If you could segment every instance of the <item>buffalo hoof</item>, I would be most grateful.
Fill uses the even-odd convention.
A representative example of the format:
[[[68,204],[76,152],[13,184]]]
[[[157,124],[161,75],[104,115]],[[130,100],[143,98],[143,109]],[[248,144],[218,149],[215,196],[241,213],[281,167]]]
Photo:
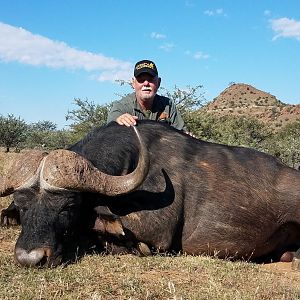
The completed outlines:
[[[151,256],[152,254],[152,253],[149,247],[145,243],[139,242],[137,245],[137,249],[139,252],[140,256]]]
[[[294,257],[292,261],[292,270],[296,271],[300,271],[300,249],[299,249],[295,252]]]

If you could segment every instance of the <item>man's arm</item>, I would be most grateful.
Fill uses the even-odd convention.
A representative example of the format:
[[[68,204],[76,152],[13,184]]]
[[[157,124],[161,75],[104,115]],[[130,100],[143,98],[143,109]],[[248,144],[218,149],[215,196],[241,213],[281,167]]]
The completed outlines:
[[[125,112],[122,111],[122,107],[117,101],[115,102],[114,102],[111,109],[108,113],[107,119],[107,123],[111,122],[112,121],[116,121],[117,118]]]
[[[114,102],[112,107],[108,114],[107,120],[107,124],[108,123],[112,121],[116,121],[119,125],[124,125],[128,127],[136,125],[136,120],[139,118],[128,113],[128,108],[123,105],[119,102],[121,101],[116,101],[118,102]]]

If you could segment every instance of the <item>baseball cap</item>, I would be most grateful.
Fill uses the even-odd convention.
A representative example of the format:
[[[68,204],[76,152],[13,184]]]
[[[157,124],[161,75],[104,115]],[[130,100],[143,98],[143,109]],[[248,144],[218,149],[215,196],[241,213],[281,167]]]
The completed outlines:
[[[143,73],[147,73],[154,77],[159,75],[158,74],[158,73],[155,63],[149,60],[141,60],[135,64],[134,71],[134,76],[136,77]]]

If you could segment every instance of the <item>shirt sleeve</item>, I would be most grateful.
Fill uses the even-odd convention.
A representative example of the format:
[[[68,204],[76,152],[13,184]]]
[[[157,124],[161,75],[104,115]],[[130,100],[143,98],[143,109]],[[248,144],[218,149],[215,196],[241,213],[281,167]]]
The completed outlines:
[[[175,128],[179,130],[184,130],[185,132],[186,128],[183,119],[180,113],[176,107],[176,105],[172,102],[170,102],[171,109],[170,110],[170,125]]]
[[[108,113],[107,119],[107,123],[111,122],[112,121],[116,121],[116,119],[120,116],[125,113],[129,113],[128,108],[120,101],[115,101],[112,106],[111,110]]]

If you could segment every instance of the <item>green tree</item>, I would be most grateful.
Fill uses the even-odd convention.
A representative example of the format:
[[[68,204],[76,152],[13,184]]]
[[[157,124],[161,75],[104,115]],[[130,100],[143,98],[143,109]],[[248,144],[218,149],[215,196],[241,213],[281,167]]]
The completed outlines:
[[[287,125],[275,134],[272,138],[268,140],[265,146],[267,152],[279,158],[283,162],[291,167],[295,167],[299,165],[300,161],[300,118],[294,122]]]
[[[174,90],[171,91],[165,88],[161,87],[160,90],[162,91],[161,94],[169,98],[174,102],[182,117],[185,123],[185,125],[188,131],[196,135],[196,125],[197,121],[194,119],[196,116],[195,112],[199,110],[203,106],[206,101],[205,96],[204,98],[204,93],[200,91],[203,85],[199,85],[195,86],[188,86],[183,89],[176,86],[175,85]]]
[[[270,136],[271,132],[267,129],[266,125],[254,118],[250,118],[233,116],[225,116],[221,118],[214,124],[215,125],[218,138],[218,142],[230,145],[236,145],[260,149],[263,142]]]
[[[47,149],[53,150],[54,149],[62,149],[66,148],[72,144],[78,141],[74,139],[74,134],[69,130],[55,130],[57,131],[49,132],[47,147]]]
[[[28,130],[26,138],[26,141],[24,141],[24,147],[29,148],[34,148],[52,150],[54,149],[65,148],[73,142],[72,135],[69,130],[57,130],[57,125],[50,121],[37,121],[39,122],[28,125]]]
[[[57,129],[57,125],[54,123],[48,120],[42,120],[44,121],[39,121],[35,123],[32,124],[32,128],[36,131],[41,131],[45,132],[54,131]]]
[[[203,112],[198,110],[190,113],[187,118],[187,122],[190,127],[192,132],[198,137],[204,140],[225,144],[230,145],[234,145],[245,146],[263,150],[263,143],[271,134],[271,133],[264,124],[253,118],[249,118],[234,116],[228,116],[218,117],[210,113]]]
[[[192,111],[186,114],[185,115],[185,123],[186,125],[193,134],[199,138],[200,138],[207,141],[217,141],[219,137],[216,131],[215,125],[218,120],[218,119],[211,114],[205,113],[202,112],[198,110],[199,111]]]
[[[55,132],[57,125],[50,121],[38,121],[38,122],[30,124],[29,123],[28,130],[28,131],[25,143],[26,147],[31,148],[48,148],[49,144],[49,134]]]
[[[22,143],[26,138],[27,129],[28,127],[24,120],[23,121],[20,117],[16,117],[12,114],[8,114],[8,117],[0,116],[0,144],[6,148],[6,152],[9,152],[11,147],[18,147],[20,143]]]
[[[92,128],[103,125],[106,123],[108,112],[112,104],[106,104],[102,105],[93,103],[87,99],[86,100],[82,100],[78,98],[74,98],[74,102],[77,107],[75,109],[68,111],[66,116],[66,120],[72,120],[73,122],[70,127],[74,135],[75,139],[80,139],[89,132]]]
[[[174,90],[170,91],[165,88],[161,87],[160,90],[162,91],[162,95],[167,97],[171,99],[176,105],[178,109],[183,116],[189,113],[202,107],[205,101],[204,93],[201,93],[200,90],[203,86],[202,85],[198,85],[193,87],[192,86],[188,86],[184,89],[180,88],[175,85]]]

